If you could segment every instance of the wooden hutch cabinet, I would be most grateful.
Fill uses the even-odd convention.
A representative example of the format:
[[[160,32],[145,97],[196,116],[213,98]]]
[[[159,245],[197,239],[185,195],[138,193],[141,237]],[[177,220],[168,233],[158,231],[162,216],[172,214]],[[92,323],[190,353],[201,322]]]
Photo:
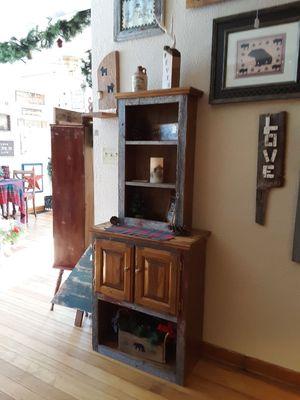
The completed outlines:
[[[111,223],[97,225],[93,228],[94,242],[94,281],[93,346],[94,350],[148,372],[180,384],[184,384],[186,376],[198,359],[202,332],[204,289],[205,257],[206,241],[210,233],[203,231],[193,231],[187,236],[176,236],[167,240],[160,240],[141,235],[134,236],[129,233],[111,230]],[[197,111],[197,100],[203,93],[193,88],[175,88],[164,90],[117,94],[119,115],[119,217],[122,226],[163,231],[167,231],[170,223],[190,228],[192,223],[192,208],[195,134]],[[120,312],[127,312],[129,317],[133,315],[150,323],[157,322],[171,325],[176,334],[171,344],[166,347],[166,359],[162,362],[152,361],[139,351],[144,347],[138,343],[133,343],[136,353],[131,349],[128,353],[119,347],[118,335],[112,323]],[[163,158],[163,178],[158,183],[150,180],[150,157]]]

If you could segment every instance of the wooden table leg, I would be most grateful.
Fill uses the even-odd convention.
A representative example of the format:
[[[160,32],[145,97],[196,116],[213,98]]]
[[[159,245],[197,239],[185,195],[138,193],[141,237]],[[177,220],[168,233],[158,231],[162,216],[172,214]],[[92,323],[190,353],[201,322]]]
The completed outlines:
[[[62,281],[62,277],[64,272],[64,269],[60,269],[58,277],[56,284],[54,295],[55,296],[59,289]],[[51,304],[51,309],[49,310],[53,311],[54,309],[54,303]]]
[[[77,309],[76,313],[74,325],[77,327],[81,327],[82,325],[83,318],[84,314],[84,311],[78,310]]]

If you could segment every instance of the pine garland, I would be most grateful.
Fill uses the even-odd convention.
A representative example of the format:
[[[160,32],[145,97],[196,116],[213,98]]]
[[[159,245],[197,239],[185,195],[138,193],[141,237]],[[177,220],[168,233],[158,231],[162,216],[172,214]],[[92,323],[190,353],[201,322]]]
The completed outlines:
[[[91,14],[91,10],[87,9],[79,12],[74,15],[74,17],[69,20],[60,20],[53,24],[51,24],[51,20],[50,18],[48,27],[43,31],[39,30],[38,26],[30,30],[26,37],[18,40],[16,37],[12,37],[9,41],[0,43],[0,63],[12,63],[21,60],[25,62],[24,59],[32,59],[31,52],[35,50],[48,49],[52,47],[58,38],[62,38],[67,42],[74,38],[77,34],[82,32],[84,28],[90,25]]]
[[[82,73],[85,77],[87,83],[90,88],[92,87],[92,73],[91,75],[92,63],[91,50],[86,51],[87,55],[87,59],[81,59],[81,71]]]

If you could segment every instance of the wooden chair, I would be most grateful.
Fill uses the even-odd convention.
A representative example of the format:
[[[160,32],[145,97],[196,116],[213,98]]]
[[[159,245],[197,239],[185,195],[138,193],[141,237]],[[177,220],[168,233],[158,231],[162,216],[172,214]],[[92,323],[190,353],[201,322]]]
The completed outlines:
[[[26,221],[28,224],[28,200],[32,200],[32,204],[33,212],[35,217],[37,216],[36,212],[35,201],[36,178],[34,167],[31,171],[19,170],[14,170],[13,173],[13,178],[22,180],[24,183],[24,197],[26,209]]]

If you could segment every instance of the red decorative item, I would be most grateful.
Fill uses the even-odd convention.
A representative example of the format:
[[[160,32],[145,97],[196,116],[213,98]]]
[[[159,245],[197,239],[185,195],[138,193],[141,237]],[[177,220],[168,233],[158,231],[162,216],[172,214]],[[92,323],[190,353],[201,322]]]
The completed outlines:
[[[24,176],[24,180],[26,181],[28,186],[27,189],[28,190],[36,188],[39,190],[40,190],[40,186],[38,181],[44,176],[42,175],[35,175],[35,178],[34,178],[30,176]]]
[[[165,333],[167,334],[168,333],[170,338],[175,338],[175,334],[173,326],[169,321],[167,324],[161,324],[163,323],[158,324],[157,329],[158,332]]]
[[[60,37],[57,41],[57,44],[59,48],[62,48],[63,44],[63,42],[61,38]]]

